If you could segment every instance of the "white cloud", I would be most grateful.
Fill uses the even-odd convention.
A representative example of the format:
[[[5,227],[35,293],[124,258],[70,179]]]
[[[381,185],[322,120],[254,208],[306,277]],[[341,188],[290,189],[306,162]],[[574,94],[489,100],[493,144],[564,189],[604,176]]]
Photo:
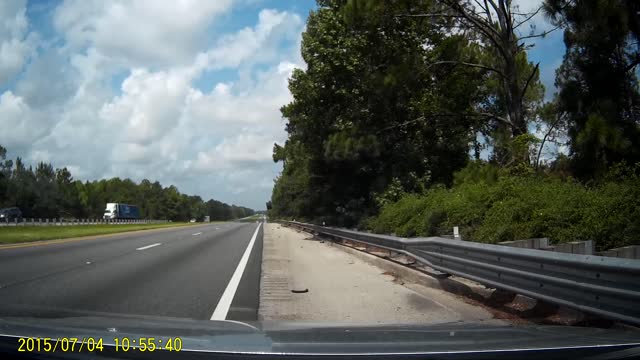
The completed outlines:
[[[20,78],[16,86],[16,94],[20,95],[31,107],[40,108],[59,103],[66,100],[75,93],[80,78],[78,72],[68,64],[68,59],[64,53],[58,49],[54,48],[50,48],[35,56],[31,63]]]
[[[21,97],[15,95],[10,91],[5,91],[0,97],[0,130],[0,144],[12,150],[21,150],[48,133],[49,129],[45,119],[44,115],[30,108]]]
[[[109,103],[104,105],[99,115],[109,126],[120,128],[124,137],[127,141],[144,145],[160,138],[176,126],[183,110],[185,98],[189,89],[189,79],[178,71],[160,72],[152,73],[143,69],[134,69],[131,74],[122,84],[122,94]]]
[[[235,168],[243,168],[250,167],[258,163],[262,163],[271,161],[271,153],[273,145],[273,138],[264,135],[254,134],[243,134],[231,139],[226,139],[215,147],[212,151],[198,153],[197,159],[193,168],[196,170],[205,171]]]
[[[297,14],[272,10],[260,10],[255,25],[222,35],[208,49],[190,35],[204,30],[227,7],[186,1],[170,5],[161,2],[163,9],[154,9],[152,14],[138,14],[145,5],[141,2],[64,1],[54,12],[53,23],[63,37],[64,43],[49,42],[25,68],[14,88],[0,96],[0,128],[13,130],[0,133],[0,143],[29,161],[52,161],[54,166],[70,168],[75,179],[96,179],[117,176],[123,178],[158,180],[165,185],[175,184],[181,191],[261,208],[269,197],[273,179],[281,167],[270,159],[273,143],[285,141],[286,135],[279,108],[292,100],[287,85],[292,69],[303,66],[299,51],[303,21]],[[216,72],[223,70],[237,76],[223,81],[216,80]],[[194,85],[208,81],[213,82],[211,91],[204,91]],[[171,18],[180,18],[177,24],[162,24]],[[162,53],[174,47],[177,55]],[[182,5],[195,5],[190,11]],[[121,13],[126,6],[131,13]],[[159,42],[165,49],[157,50]]]
[[[147,0],[126,1],[122,0],[106,1],[98,0],[67,0],[57,8],[54,17],[54,26],[64,34],[68,43],[79,48],[86,46],[95,48],[102,54],[107,54],[132,66],[168,65],[189,62],[206,40],[206,30],[217,16],[230,9],[232,0],[201,1],[197,0],[165,1]]]
[[[19,72],[25,64],[28,57],[34,50],[37,39],[37,35],[33,34],[28,34],[28,22],[25,14],[26,10],[26,0],[6,0],[0,2],[0,85],[4,84]]]
[[[283,128],[279,108],[292,100],[291,96],[287,89],[288,79],[293,69],[296,65],[289,62],[283,62],[267,71],[258,74],[255,80],[243,86],[231,83],[218,83],[210,93],[204,95],[199,91],[193,91],[188,99],[189,105],[188,113],[191,125],[202,133],[215,134],[228,134],[235,131],[240,127],[277,127],[281,132]]]
[[[280,12],[264,8],[259,14],[258,24],[253,28],[247,27],[234,34],[225,36],[219,41],[215,48],[205,54],[208,68],[219,69],[229,67],[237,67],[244,63],[252,64],[271,61],[277,57],[279,50],[278,43],[284,40],[295,41],[301,29],[302,21],[298,15],[285,12]]]

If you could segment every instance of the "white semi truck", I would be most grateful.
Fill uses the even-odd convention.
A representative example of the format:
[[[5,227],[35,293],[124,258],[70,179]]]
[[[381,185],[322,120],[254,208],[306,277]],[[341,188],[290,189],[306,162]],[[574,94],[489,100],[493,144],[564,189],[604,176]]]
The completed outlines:
[[[133,205],[118,203],[107,203],[104,213],[104,219],[114,220],[117,219],[138,219],[140,216],[139,210],[137,206]]]

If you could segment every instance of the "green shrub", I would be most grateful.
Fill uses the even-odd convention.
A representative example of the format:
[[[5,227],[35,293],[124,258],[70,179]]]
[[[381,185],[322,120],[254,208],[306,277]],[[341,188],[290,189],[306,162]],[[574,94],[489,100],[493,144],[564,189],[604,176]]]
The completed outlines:
[[[622,171],[618,168],[613,169],[615,176],[606,177],[604,181],[587,186],[569,179],[562,179],[547,175],[537,175],[522,169],[508,169],[498,170],[473,163],[456,175],[455,185],[450,189],[440,187],[429,190],[424,195],[408,194],[397,201],[385,204],[377,217],[367,220],[368,228],[379,233],[394,233],[400,236],[431,236],[452,232],[452,226],[459,226],[464,239],[490,243],[538,237],[549,237],[553,244],[581,240],[594,240],[598,250],[640,243],[640,179],[635,168],[626,168],[634,171]]]

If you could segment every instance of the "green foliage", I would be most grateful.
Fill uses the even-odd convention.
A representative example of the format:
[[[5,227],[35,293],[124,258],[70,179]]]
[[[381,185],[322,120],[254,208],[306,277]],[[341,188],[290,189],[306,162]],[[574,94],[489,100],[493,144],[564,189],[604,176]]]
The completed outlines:
[[[479,180],[488,172],[487,165],[474,164],[455,175],[458,180],[451,189],[442,188],[429,190],[425,195],[406,195],[395,203],[386,205],[378,216],[369,220],[368,225],[373,231],[381,233],[395,233],[401,236],[427,236],[450,233],[453,226],[459,226],[464,239],[492,243],[527,238],[548,237],[555,243],[583,240],[595,240],[597,250],[639,243],[637,232],[640,228],[640,164],[631,167],[621,164],[616,166],[604,181],[587,186],[571,180],[563,180],[549,175],[536,175],[532,173],[513,175],[514,171],[502,170],[497,180],[492,176],[490,181]],[[478,176],[470,176],[475,170]]]
[[[624,164],[611,169],[615,163],[640,163],[640,87],[637,80],[640,1],[631,0],[545,0],[546,13],[556,24],[564,28],[567,51],[555,78],[559,91],[552,102],[542,105],[544,89],[540,81],[540,67],[527,60],[528,38],[522,31],[534,14],[521,13],[510,1],[498,0],[491,11],[481,11],[482,5],[467,1],[353,0],[318,0],[318,9],[310,14],[300,50],[308,68],[295,70],[288,85],[294,100],[281,108],[289,138],[283,146],[274,145],[273,160],[284,164],[282,173],[275,181],[269,216],[303,219],[341,226],[365,224],[376,231],[409,236],[439,234],[459,225],[465,237],[487,242],[546,236],[558,241],[595,239],[600,249],[634,242],[629,229],[637,229],[637,174]],[[571,152],[549,160],[545,147],[569,145]],[[533,123],[546,133],[540,140],[529,132]],[[489,150],[489,164],[479,161],[483,150]],[[476,161],[468,162],[472,150]]]
[[[566,113],[570,140],[572,171],[578,178],[588,179],[601,176],[606,173],[609,166],[621,161],[632,163],[640,161],[640,89],[637,76],[637,70],[640,63],[640,49],[637,45],[640,40],[640,22],[638,18],[640,3],[636,0],[545,0],[546,11],[553,21],[564,27],[564,38],[567,49],[562,64],[556,73],[556,84],[559,88],[558,100],[560,111]]]
[[[469,163],[466,167],[460,170],[454,174],[454,185],[460,185],[466,183],[483,183],[494,184],[497,180],[499,176],[499,168],[482,161],[474,161]]]
[[[287,120],[288,139],[284,146],[274,145],[273,160],[283,162],[283,172],[276,180],[272,196],[272,216],[304,218],[350,226],[377,212],[378,205],[394,192],[418,191],[436,183],[451,184],[453,171],[465,165],[476,117],[463,115],[471,110],[483,78],[481,69],[468,67],[430,67],[428,63],[454,59],[471,59],[478,54],[468,49],[469,40],[463,36],[445,36],[439,28],[444,19],[432,22],[394,16],[407,11],[418,13],[429,12],[434,4],[430,1],[393,1],[389,2],[349,1],[319,1],[319,8],[310,14],[302,40],[302,54],[308,69],[294,71],[289,86],[294,100],[280,109]],[[394,185],[393,178],[402,180]]]
[[[389,204],[397,201],[401,199],[406,193],[402,184],[398,178],[394,178],[384,192],[375,196],[375,200],[378,207],[383,207]]]
[[[102,218],[106,203],[111,202],[126,203],[138,205],[141,211],[141,217],[149,219],[166,219],[174,221],[202,220],[208,214],[211,220],[228,220],[253,215],[254,211],[248,208],[230,205],[212,199],[205,203],[199,196],[191,196],[180,193],[175,186],[164,187],[158,182],[151,183],[147,178],[137,184],[129,179],[115,178],[89,182],[75,181],[67,168],[54,169],[52,165],[41,162],[34,168],[26,168],[20,158],[16,159],[14,167],[12,160],[6,160],[6,149],[0,146],[0,208],[15,206],[20,208],[24,218]]]

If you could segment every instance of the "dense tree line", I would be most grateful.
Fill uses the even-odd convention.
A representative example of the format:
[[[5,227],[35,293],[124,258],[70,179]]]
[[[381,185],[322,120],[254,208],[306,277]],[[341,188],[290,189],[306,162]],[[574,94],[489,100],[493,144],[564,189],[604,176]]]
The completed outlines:
[[[201,220],[208,215],[211,220],[227,220],[254,215],[253,209],[228,204],[212,199],[205,202],[201,197],[182,194],[175,186],[163,187],[158,181],[152,182],[144,178],[139,184],[129,179],[112,178],[107,180],[87,181],[74,180],[67,168],[56,169],[50,164],[41,162],[36,165],[35,169],[31,166],[27,167],[19,156],[15,162],[6,158],[6,149],[0,146],[0,208],[16,206],[20,208],[24,217],[45,218],[102,218],[107,201],[139,205],[142,218],[153,219],[166,219],[174,221]]]
[[[300,49],[308,68],[295,70],[288,84],[294,100],[281,108],[289,138],[283,146],[274,145],[273,160],[284,164],[282,173],[276,180],[270,205],[272,216],[294,217],[352,226],[379,212],[380,207],[406,193],[423,193],[436,186],[452,186],[455,173],[466,166],[470,160],[478,161],[483,151],[489,153],[487,162],[497,168],[514,169],[511,173],[535,171],[574,177],[585,183],[600,180],[613,164],[640,162],[640,96],[636,74],[640,60],[638,2],[633,0],[547,0],[539,9],[524,14],[508,0],[475,1],[463,0],[317,0],[318,8],[310,13]],[[566,54],[555,79],[559,90],[552,101],[544,103],[544,88],[539,79],[540,67],[526,58],[533,38],[542,38],[555,29],[565,32]],[[539,13],[544,13],[556,28],[538,32],[529,21]],[[568,147],[568,153],[543,154],[549,144]]]

